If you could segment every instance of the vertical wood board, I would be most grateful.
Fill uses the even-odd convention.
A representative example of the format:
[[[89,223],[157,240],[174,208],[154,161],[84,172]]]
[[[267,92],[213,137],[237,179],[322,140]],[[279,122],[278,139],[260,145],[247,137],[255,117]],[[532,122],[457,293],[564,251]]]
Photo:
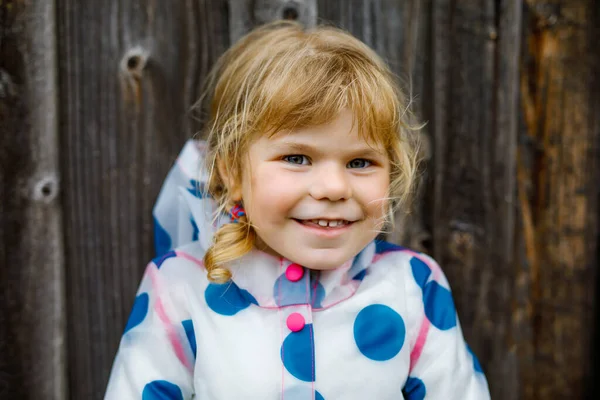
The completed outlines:
[[[58,158],[56,53],[54,7],[53,2],[0,2],[0,398],[39,398],[62,399],[67,397],[66,377],[64,272],[62,218],[59,200],[60,187]]]
[[[59,27],[58,33],[61,117],[61,140],[64,195],[68,311],[69,351],[69,382],[73,398],[99,399],[103,397],[111,365],[144,268],[154,254],[151,210],[162,182],[186,139],[194,135],[198,127],[189,109],[198,98],[203,79],[216,58],[228,46],[227,17],[223,3],[210,1],[161,2],[148,0],[122,2],[61,0],[57,4]]]

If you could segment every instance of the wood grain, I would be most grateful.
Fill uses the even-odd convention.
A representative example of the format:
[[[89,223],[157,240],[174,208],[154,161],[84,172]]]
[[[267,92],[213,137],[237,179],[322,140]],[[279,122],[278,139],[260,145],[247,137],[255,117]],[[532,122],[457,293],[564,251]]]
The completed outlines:
[[[62,169],[64,173],[64,195],[69,344],[69,382],[72,398],[102,399],[113,359],[145,265],[154,256],[151,211],[162,182],[184,142],[196,132],[198,125],[190,115],[190,107],[198,98],[203,79],[212,64],[228,45],[227,14],[223,3],[210,1],[83,1],[61,0],[58,4],[59,69],[60,83]]]
[[[283,19],[298,21],[308,28],[315,27],[317,20],[317,0],[227,0],[229,13],[229,39],[232,44],[254,27],[260,25],[273,21]]]
[[[527,240],[529,250],[525,260],[530,267],[531,292],[530,315],[535,374],[535,380],[527,385],[527,398],[547,399],[558,396],[582,399],[590,370],[591,358],[589,353],[593,332],[594,307],[598,258],[598,195],[597,184],[600,180],[598,157],[599,138],[597,121],[599,96],[592,66],[598,66],[597,38],[591,35],[598,20],[591,1],[527,1],[526,43],[521,85],[525,119],[520,161],[524,183],[522,197],[531,210]]]
[[[67,398],[66,369],[64,259],[62,228],[62,213],[59,200],[61,187],[59,167],[57,87],[55,20],[55,8],[53,2],[0,2],[0,398],[13,399],[41,398],[54,399]]]
[[[519,376],[516,366],[516,347],[510,343],[513,332],[511,312],[514,288],[513,251],[515,210],[515,169],[517,106],[516,102],[519,43],[520,11],[515,1],[441,1],[433,2],[432,83],[431,96],[433,103],[430,116],[433,146],[432,179],[430,197],[433,205],[428,214],[433,233],[432,251],[449,278],[466,339],[479,357],[491,388],[493,398],[514,398]]]

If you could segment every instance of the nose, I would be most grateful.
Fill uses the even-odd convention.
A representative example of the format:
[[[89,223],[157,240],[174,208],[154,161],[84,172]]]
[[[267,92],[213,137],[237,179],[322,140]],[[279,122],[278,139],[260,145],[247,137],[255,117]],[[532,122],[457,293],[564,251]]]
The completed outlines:
[[[348,177],[348,172],[345,166],[333,165],[324,165],[320,168],[314,170],[314,178],[311,183],[309,192],[312,197],[318,200],[323,200],[338,201],[350,198],[352,194],[351,186]]]

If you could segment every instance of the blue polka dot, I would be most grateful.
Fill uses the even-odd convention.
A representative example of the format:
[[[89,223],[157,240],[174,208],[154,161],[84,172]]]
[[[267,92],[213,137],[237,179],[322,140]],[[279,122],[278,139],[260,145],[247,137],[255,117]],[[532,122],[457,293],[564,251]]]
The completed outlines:
[[[410,263],[413,275],[416,282],[419,286],[423,289],[429,278],[431,274],[431,270],[425,262],[420,259],[416,257],[411,257]]]
[[[223,284],[209,284],[205,292],[205,299],[209,307],[215,312],[222,315],[231,316],[245,309],[251,305],[249,304],[258,304],[254,297],[247,291],[238,287],[234,282],[230,281]]]
[[[312,307],[317,309],[322,307],[322,302],[325,297],[325,290],[321,283],[317,281],[317,277],[311,277],[310,288],[311,292],[310,293],[310,303]]]
[[[193,322],[191,319],[187,320],[182,321],[182,323],[191,348],[194,356],[195,359],[196,357],[196,347],[197,349],[196,342],[195,332],[194,329]]]
[[[297,385],[285,390],[283,394],[282,398],[288,400],[298,400],[313,399],[313,392],[312,385]],[[314,400],[324,400],[323,396],[317,391],[314,391]]]
[[[456,318],[456,312],[452,296],[449,290],[443,287],[437,281],[431,281],[424,286],[423,293],[423,297],[425,313],[430,322],[437,328],[441,330],[447,330],[455,327],[457,323]]]
[[[197,241],[199,238],[199,229],[193,217],[194,216],[191,216],[190,221],[193,230],[192,235],[192,241]]]
[[[313,382],[314,378],[313,374],[314,368],[313,359],[314,361],[314,350],[312,344],[314,341],[312,330],[312,324],[307,324],[301,331],[290,333],[285,339],[281,348],[281,358],[284,365],[288,372],[299,380],[307,382]]]
[[[426,389],[424,383],[419,379],[415,377],[408,377],[408,378],[402,392],[406,400],[424,400],[426,393]]]
[[[309,274],[305,274],[299,281],[293,282],[288,279],[284,273],[276,279],[273,288],[273,296],[277,305],[281,307],[292,305],[307,304],[311,304],[313,308],[322,308],[322,301],[325,296],[325,289],[315,278],[311,278],[309,283],[306,279]]]
[[[176,385],[167,381],[163,380],[157,380],[145,385],[142,395],[142,400],[183,400],[183,395],[181,389]]]
[[[205,184],[192,179],[190,182],[191,188],[187,188],[188,192],[192,194],[194,196],[200,199],[204,197],[208,197],[206,195],[207,192]]]
[[[170,236],[166,230],[162,227],[156,217],[154,217],[154,235],[155,253],[159,256],[167,252],[171,249],[172,245],[172,241]]]
[[[145,318],[148,312],[149,300],[149,295],[146,293],[142,293],[136,297],[133,307],[125,328],[124,334],[141,323]]]
[[[476,372],[483,373],[483,370],[476,355],[473,352],[471,348],[467,345],[467,348],[473,359],[473,365]]]
[[[153,263],[158,267],[156,268],[160,269],[162,265],[167,259],[172,258],[177,256],[175,252],[171,250],[161,256],[157,257],[154,260],[153,258]]]
[[[367,270],[365,269],[364,269],[358,273],[351,279],[356,280],[362,281],[366,275]]]
[[[407,248],[400,246],[385,241],[379,240],[375,240],[376,250],[375,248],[375,253],[378,254],[384,254],[390,252],[405,250]]]
[[[302,304],[306,304],[309,299],[309,295],[307,291],[306,273],[303,278],[296,282],[292,282],[283,274],[276,279],[273,288],[273,296],[277,305],[280,306],[285,306]]]
[[[371,359],[377,361],[383,361],[388,360],[394,357],[399,353],[403,346],[406,332],[404,322],[401,316],[389,307],[381,304],[375,304],[366,307],[360,311],[355,320],[354,325],[354,338],[357,345],[362,354]]]

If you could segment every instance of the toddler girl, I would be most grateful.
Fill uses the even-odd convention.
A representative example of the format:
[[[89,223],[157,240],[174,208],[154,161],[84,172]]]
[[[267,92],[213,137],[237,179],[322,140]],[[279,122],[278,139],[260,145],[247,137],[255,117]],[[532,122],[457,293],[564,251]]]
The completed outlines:
[[[106,399],[280,399],[293,400],[316,399],[461,399],[481,400],[490,398],[486,381],[477,360],[464,341],[448,284],[438,265],[428,256],[375,239],[391,221],[394,211],[405,206],[416,176],[415,128],[409,119],[408,105],[387,66],[370,48],[348,34],[326,26],[306,31],[294,22],[279,22],[260,27],[241,39],[218,60],[209,79],[208,141],[189,141],[165,182],[154,212],[158,256],[146,269],[114,363],[106,395]]]

